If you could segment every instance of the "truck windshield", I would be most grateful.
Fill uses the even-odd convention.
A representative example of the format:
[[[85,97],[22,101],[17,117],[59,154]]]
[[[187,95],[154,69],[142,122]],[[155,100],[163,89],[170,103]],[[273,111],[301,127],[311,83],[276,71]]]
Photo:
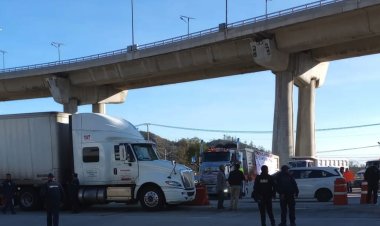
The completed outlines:
[[[204,152],[203,155],[203,162],[229,162],[231,160],[230,157],[230,153],[228,152]]]
[[[154,149],[151,144],[132,144],[133,149],[137,159],[140,161],[148,161],[157,160],[159,159]]]

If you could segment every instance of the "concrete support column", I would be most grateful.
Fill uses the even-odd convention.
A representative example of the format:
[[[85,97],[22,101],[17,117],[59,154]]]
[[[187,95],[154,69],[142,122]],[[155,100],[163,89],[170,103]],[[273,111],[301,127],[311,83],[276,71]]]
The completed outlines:
[[[293,88],[294,82],[293,77],[293,73],[288,71],[284,71],[282,72],[275,72],[276,79],[275,100],[274,119],[273,128],[272,151],[273,154],[279,155],[280,159],[280,165],[287,164],[289,160],[289,156],[294,156],[294,142],[293,119]]]
[[[92,111],[93,113],[97,113],[106,114],[106,105],[103,103],[95,103],[97,104],[92,104]]]
[[[120,90],[114,87],[110,86],[90,86],[82,87],[76,86],[71,84],[70,79],[56,76],[53,76],[46,79],[49,86],[50,91],[53,97],[56,102],[64,105],[64,112],[71,113],[77,112],[78,106],[81,105],[92,104],[92,108],[93,112],[106,114],[105,104],[110,103],[122,103],[125,101],[127,94],[127,90]]]
[[[311,79],[310,84],[306,86],[299,87],[298,103],[297,124],[296,143],[295,156],[304,156],[315,157],[316,153],[315,134],[315,97],[316,79]]]
[[[78,110],[78,100],[74,99],[71,99],[67,102],[69,103],[64,103],[63,106],[64,112],[67,113],[73,114],[77,112]]]

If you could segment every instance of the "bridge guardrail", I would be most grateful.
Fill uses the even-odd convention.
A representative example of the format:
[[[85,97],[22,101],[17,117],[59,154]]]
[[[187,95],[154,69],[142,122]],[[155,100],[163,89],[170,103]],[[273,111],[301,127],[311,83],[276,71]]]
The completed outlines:
[[[227,30],[230,28],[234,28],[263,21],[280,17],[307,10],[324,6],[336,3],[346,1],[344,0],[321,0],[319,1],[313,2],[283,10],[243,20],[227,24]],[[128,52],[127,48],[121,49],[87,56],[52,62],[23,66],[14,67],[10,68],[0,69],[0,74],[3,73],[18,71],[36,69],[68,64],[75,63],[103,58],[127,53]],[[140,45],[138,45],[136,51],[167,45],[183,41],[204,36],[210,34],[219,32],[219,26],[211,28],[196,32],[171,38]]]

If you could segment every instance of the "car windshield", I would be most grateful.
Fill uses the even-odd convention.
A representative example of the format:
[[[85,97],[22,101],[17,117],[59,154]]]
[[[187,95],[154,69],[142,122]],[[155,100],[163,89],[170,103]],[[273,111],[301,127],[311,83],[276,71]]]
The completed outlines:
[[[230,153],[228,152],[204,152],[203,157],[203,162],[229,162],[231,160],[230,157]]]
[[[137,160],[142,161],[150,161],[157,160],[159,159],[155,150],[152,145],[153,144],[132,144],[133,149],[136,156]]]

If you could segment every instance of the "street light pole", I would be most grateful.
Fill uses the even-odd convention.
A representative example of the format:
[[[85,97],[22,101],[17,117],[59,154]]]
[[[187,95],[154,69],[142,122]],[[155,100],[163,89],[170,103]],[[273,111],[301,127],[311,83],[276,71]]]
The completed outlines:
[[[225,25],[227,29],[228,19],[228,0],[225,0]]]
[[[3,50],[0,50],[0,53],[2,53],[2,57],[3,69],[5,69],[5,55],[7,52]]]
[[[131,19],[132,23],[132,46],[134,46],[134,11],[133,0],[131,0],[131,13],[132,21]]]
[[[60,46],[64,44],[63,43],[55,42],[51,42],[51,45],[57,48],[58,52],[58,61],[60,62],[61,61],[60,52]]]
[[[192,19],[196,19],[191,17],[181,15],[180,18],[180,19],[186,23],[187,23],[187,33],[189,36],[190,26],[190,20]]]
[[[268,4],[268,1],[272,1],[270,0],[265,0],[265,15],[269,14],[268,13],[268,6],[267,8]]]

